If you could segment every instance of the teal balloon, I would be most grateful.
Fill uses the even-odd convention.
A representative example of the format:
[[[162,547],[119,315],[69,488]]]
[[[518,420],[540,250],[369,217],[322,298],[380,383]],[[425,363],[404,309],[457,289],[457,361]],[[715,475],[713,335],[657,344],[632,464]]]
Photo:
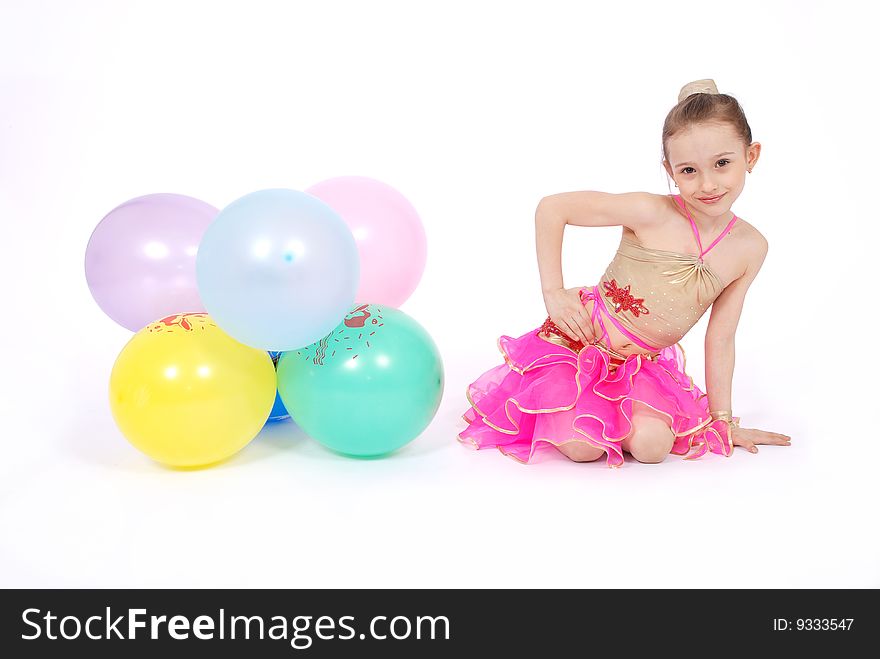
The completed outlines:
[[[429,334],[418,322],[400,310],[382,305],[362,304],[353,309],[335,329],[317,342],[298,350],[284,352],[277,365],[278,391],[287,410],[304,432],[328,448],[348,456],[373,457],[389,453],[412,441],[426,428],[438,410],[444,387],[444,372],[439,350]]]

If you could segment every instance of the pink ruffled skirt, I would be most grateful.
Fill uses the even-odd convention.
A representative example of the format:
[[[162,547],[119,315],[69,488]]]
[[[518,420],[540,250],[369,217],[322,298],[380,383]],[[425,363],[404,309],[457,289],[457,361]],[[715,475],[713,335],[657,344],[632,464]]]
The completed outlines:
[[[469,426],[458,435],[459,440],[480,449],[493,447],[523,463],[531,463],[536,454],[570,442],[580,442],[605,450],[609,467],[620,467],[625,462],[621,443],[632,431],[633,401],[641,402],[666,416],[675,437],[671,453],[697,459],[709,451],[729,457],[734,449],[727,424],[722,421],[713,422],[709,413],[707,397],[685,372],[685,357],[679,343],[651,355],[613,356],[601,342],[571,348],[540,336],[542,327],[515,338],[500,336],[498,345],[505,362],[489,370],[467,387],[467,395],[471,408],[462,416]]]

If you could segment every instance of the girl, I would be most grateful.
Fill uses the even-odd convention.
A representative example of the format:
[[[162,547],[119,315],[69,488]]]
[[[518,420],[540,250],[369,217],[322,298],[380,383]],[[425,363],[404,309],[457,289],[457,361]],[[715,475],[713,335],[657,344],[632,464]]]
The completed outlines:
[[[622,466],[625,451],[642,463],[660,463],[670,452],[696,459],[709,451],[729,457],[737,445],[757,454],[756,444],[790,445],[790,436],[741,427],[731,411],[731,387],[734,362],[734,337],[747,291],[768,253],[765,237],[731,210],[761,152],[736,98],[718,92],[712,79],[685,84],[663,125],[663,166],[680,194],[568,192],[542,198],[535,216],[538,265],[548,317],[542,326],[516,339],[502,335],[497,342],[505,361],[482,375],[466,390],[471,407],[463,416],[468,425],[457,437],[477,448],[497,447],[502,453],[528,464],[538,451],[557,449],[575,462],[593,461],[605,456],[608,467]],[[619,249],[597,286],[565,289],[561,271],[561,244],[565,226],[623,226]],[[705,338],[706,394],[685,373],[685,357],[678,342],[711,305],[712,309]]]

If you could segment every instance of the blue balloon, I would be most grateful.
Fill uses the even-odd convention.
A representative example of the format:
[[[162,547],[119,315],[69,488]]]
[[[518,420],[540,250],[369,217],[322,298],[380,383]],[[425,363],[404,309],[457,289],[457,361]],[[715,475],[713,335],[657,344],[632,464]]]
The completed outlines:
[[[276,395],[274,404],[268,419],[269,422],[278,421],[290,418],[290,416],[281,398],[280,393],[276,390]],[[277,365],[282,353],[275,351],[269,351],[269,353],[277,372]]]
[[[286,351],[300,348],[319,340],[339,324],[353,304],[359,283],[360,268],[357,244],[348,226],[339,214],[318,198],[303,192],[284,189],[269,189],[251,193],[231,203],[218,214],[203,235],[196,258],[196,274],[200,297],[206,309],[218,326],[241,343],[268,351]]]
[[[276,396],[274,404],[267,421],[271,422],[284,420],[291,417],[290,416],[284,405],[279,393],[276,389]]]

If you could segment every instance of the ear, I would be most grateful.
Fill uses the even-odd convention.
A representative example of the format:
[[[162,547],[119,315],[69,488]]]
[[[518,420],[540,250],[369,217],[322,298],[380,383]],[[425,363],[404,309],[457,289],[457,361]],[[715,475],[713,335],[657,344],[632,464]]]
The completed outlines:
[[[673,175],[671,167],[668,161],[669,160],[663,159],[662,163],[670,178],[674,178]]]
[[[747,160],[748,169],[752,169],[757,161],[760,155],[762,145],[758,142],[752,142],[747,148],[746,158]]]

